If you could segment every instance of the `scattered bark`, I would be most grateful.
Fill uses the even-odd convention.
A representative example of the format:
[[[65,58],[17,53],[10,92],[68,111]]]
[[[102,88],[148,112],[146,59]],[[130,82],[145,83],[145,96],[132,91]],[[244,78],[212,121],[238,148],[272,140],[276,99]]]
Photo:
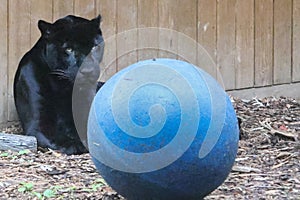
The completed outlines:
[[[206,200],[235,199],[299,199],[300,191],[300,104],[293,99],[283,97],[279,98],[270,98],[246,100],[242,99],[231,99],[236,110],[238,116],[241,120],[241,124],[239,148],[235,164],[232,171],[225,182],[211,194],[205,198]],[[34,182],[33,191],[41,193],[56,186],[56,196],[49,199],[90,199],[119,200],[124,199],[109,187],[97,172],[88,154],[73,156],[69,156],[63,155],[54,151],[49,151],[45,153],[39,151],[35,153],[31,152],[27,154],[21,155],[11,152],[0,152],[0,199],[38,199],[31,192],[19,192],[20,183],[25,182]],[[3,132],[13,132],[20,131],[19,127],[14,126],[1,130]]]

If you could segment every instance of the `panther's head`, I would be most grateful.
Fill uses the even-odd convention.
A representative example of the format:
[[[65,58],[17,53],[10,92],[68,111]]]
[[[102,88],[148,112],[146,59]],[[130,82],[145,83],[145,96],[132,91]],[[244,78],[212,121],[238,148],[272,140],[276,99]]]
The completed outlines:
[[[100,72],[99,65],[102,59],[104,48],[104,43],[100,27],[101,17],[100,15],[92,20],[88,20],[80,17],[70,15],[58,20],[52,24],[41,20],[39,21],[38,26],[42,35],[40,40],[43,40],[44,46],[43,58],[49,69],[49,74],[61,80],[66,80],[74,82],[77,74],[80,74],[88,80],[92,80],[94,82],[98,79]]]

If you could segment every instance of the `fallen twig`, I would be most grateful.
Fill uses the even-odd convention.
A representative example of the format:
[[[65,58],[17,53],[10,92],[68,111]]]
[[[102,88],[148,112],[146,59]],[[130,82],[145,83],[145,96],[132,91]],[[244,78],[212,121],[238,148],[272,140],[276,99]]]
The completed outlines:
[[[287,132],[277,130],[271,127],[273,126],[269,125],[271,124],[265,121],[263,122],[259,121],[260,125],[264,127],[265,128],[270,131],[271,134],[276,134],[292,139],[295,141],[297,140],[297,136],[294,135],[294,134]]]

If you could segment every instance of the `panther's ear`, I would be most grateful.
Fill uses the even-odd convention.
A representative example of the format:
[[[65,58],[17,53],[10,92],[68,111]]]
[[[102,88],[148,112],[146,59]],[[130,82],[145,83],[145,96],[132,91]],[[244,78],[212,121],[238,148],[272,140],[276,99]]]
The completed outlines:
[[[100,23],[102,19],[101,15],[98,15],[97,17],[91,20],[91,22],[96,23],[99,27],[100,25]]]
[[[39,20],[38,23],[38,27],[41,32],[42,36],[47,38],[51,34],[52,24],[42,20]]]

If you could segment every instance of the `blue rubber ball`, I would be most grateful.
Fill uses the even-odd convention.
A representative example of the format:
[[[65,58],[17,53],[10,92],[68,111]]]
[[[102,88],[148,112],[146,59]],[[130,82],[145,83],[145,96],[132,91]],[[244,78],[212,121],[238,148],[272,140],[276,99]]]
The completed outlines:
[[[138,62],[120,71],[107,81],[97,94],[92,104],[88,121],[88,143],[91,156],[99,172],[112,188],[129,200],[164,200],[201,199],[218,187],[227,177],[232,167],[237,153],[239,132],[236,115],[228,95],[211,76],[193,65],[182,61],[170,59],[159,59]]]

